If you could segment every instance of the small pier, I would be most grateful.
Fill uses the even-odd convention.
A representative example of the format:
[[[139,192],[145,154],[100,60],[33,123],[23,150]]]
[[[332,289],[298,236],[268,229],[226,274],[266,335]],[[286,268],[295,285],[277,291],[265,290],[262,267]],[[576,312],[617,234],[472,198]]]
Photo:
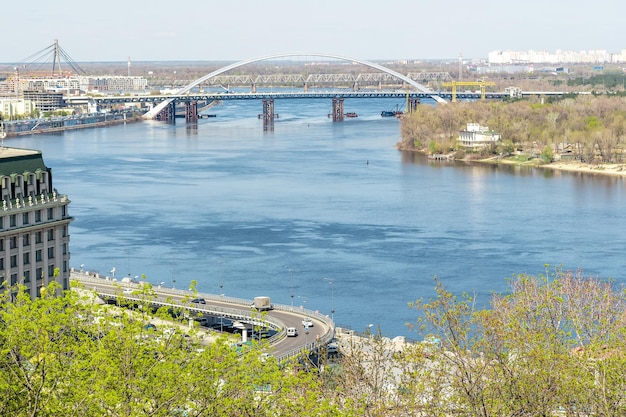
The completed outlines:
[[[428,156],[428,159],[432,160],[443,161],[449,161],[454,159],[453,155],[451,154],[433,154]]]

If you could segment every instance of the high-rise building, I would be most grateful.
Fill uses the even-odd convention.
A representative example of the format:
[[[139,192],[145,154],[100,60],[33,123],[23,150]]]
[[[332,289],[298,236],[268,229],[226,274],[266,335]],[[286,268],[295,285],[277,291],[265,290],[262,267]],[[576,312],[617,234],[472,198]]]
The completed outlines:
[[[67,196],[59,194],[53,186],[51,169],[46,166],[41,151],[5,147],[1,145],[0,150],[0,279],[3,283],[2,290],[6,290],[7,286],[22,284],[26,287],[32,298],[40,296],[40,288],[55,280],[65,289],[69,289],[70,258],[68,225],[73,219],[68,213],[69,200]]]

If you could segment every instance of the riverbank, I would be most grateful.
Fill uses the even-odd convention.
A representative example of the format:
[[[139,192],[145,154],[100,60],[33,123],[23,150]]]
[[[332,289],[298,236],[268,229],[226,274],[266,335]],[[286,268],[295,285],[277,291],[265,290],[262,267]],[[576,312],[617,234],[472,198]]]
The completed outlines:
[[[27,135],[51,133],[79,129],[99,127],[105,127],[110,125],[133,122],[142,120],[140,115],[131,112],[108,113],[102,113],[41,119],[33,119],[5,122],[4,128],[7,137],[23,136]]]
[[[588,174],[603,175],[622,177],[626,177],[626,164],[589,164],[576,161],[557,161],[550,163],[537,163],[537,159],[532,159],[525,162],[510,158],[503,158],[494,157],[484,159],[476,160],[476,162],[514,165],[525,166],[531,166],[541,168]]]
[[[532,167],[588,174],[613,176],[618,177],[626,177],[626,163],[622,164],[611,164],[607,163],[599,164],[589,164],[578,161],[557,161],[549,163],[543,163],[540,159],[536,158],[521,160],[517,157],[508,157],[504,158],[497,156],[487,158],[477,159],[467,157],[459,161],[494,164],[501,164]],[[412,152],[416,152],[428,155],[427,150],[411,149],[404,149],[398,145],[398,150]],[[436,159],[456,160],[451,153],[445,158],[438,158]]]

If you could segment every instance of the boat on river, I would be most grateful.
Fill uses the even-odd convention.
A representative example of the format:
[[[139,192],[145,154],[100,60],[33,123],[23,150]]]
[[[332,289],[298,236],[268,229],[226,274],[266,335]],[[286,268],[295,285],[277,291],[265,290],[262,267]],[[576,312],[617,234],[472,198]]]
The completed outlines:
[[[345,112],[345,117],[351,118],[355,118],[358,117],[358,114],[354,112],[347,112],[346,114]]]
[[[394,110],[385,110],[381,112],[381,117],[400,117],[403,115],[403,111],[399,109],[399,107],[397,104]]]

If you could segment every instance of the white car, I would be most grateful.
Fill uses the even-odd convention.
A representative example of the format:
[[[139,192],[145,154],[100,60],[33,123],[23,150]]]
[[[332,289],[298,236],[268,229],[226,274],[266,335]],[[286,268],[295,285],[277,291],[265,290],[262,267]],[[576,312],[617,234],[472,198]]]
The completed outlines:
[[[303,327],[308,328],[308,327],[312,327],[314,326],[313,322],[311,318],[306,317],[306,318],[303,319],[302,322]]]
[[[298,336],[298,333],[296,328],[294,327],[289,327],[286,329],[286,333],[287,337],[294,337]]]

